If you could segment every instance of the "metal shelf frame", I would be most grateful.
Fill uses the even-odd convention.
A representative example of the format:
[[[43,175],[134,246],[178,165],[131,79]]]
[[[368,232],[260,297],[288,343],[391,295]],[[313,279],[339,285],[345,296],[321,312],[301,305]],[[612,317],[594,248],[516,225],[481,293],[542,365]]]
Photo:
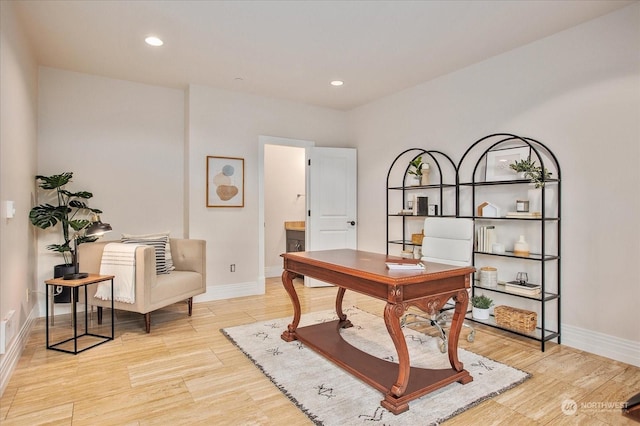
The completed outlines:
[[[537,140],[508,133],[495,133],[477,140],[468,147],[457,164],[446,154],[440,151],[418,148],[410,148],[400,153],[393,161],[387,173],[386,186],[386,231],[387,255],[390,247],[399,245],[404,249],[415,245],[406,233],[408,220],[424,219],[425,216],[414,216],[391,212],[390,193],[400,192],[402,197],[402,211],[408,193],[416,190],[437,191],[441,206],[437,216],[461,217],[470,218],[475,222],[494,221],[498,223],[536,224],[539,228],[539,253],[532,253],[527,257],[517,256],[511,252],[497,254],[478,251],[472,252],[473,264],[477,266],[481,256],[495,256],[515,261],[536,262],[540,267],[541,294],[533,296],[517,294],[498,288],[481,287],[474,276],[472,288],[472,296],[478,290],[494,292],[538,303],[540,316],[539,320],[540,326],[533,333],[524,333],[497,325],[492,317],[489,321],[478,321],[468,316],[468,320],[511,332],[540,342],[541,351],[545,351],[545,343],[552,340],[561,343],[561,216],[561,169],[555,154],[544,144]],[[510,148],[528,148],[530,159],[535,161],[536,165],[551,172],[551,177],[543,179],[541,189],[541,216],[536,218],[502,217],[483,217],[476,214],[478,190],[482,188],[516,188],[532,184],[528,179],[516,178],[512,180],[486,180],[487,156],[491,152]],[[408,186],[407,179],[410,162],[420,156],[432,165],[431,172],[437,177],[428,186]],[[453,191],[455,213],[444,212],[445,190]],[[549,327],[547,304],[553,304],[557,315],[556,331]],[[391,221],[401,221],[402,235],[399,239],[397,231],[391,238]],[[553,274],[557,289],[547,288],[547,273]],[[554,188],[556,198],[552,204],[548,204],[547,189]],[[555,235],[548,236],[547,226],[555,227]],[[554,214],[547,214],[547,207],[553,207]],[[394,222],[395,230],[400,225]],[[399,176],[403,178],[398,186]]]

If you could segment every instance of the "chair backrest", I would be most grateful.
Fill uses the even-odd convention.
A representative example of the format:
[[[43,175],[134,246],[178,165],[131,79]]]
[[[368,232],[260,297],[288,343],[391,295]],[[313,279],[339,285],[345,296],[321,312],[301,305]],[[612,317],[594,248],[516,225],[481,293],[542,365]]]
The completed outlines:
[[[422,245],[422,260],[459,266],[464,266],[471,265],[472,259],[474,232],[474,225],[472,220],[467,218],[429,217],[424,220],[424,235]]]

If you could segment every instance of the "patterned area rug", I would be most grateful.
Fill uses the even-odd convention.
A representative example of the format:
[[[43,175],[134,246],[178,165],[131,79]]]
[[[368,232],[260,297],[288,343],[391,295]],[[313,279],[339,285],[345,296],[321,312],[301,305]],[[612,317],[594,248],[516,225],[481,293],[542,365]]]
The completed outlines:
[[[465,385],[454,383],[410,402],[408,411],[395,416],[379,405],[384,395],[297,341],[287,343],[279,337],[293,318],[289,317],[222,329],[221,331],[286,395],[316,424],[321,425],[436,425],[487,399],[499,394],[523,382],[530,377],[528,373],[459,348],[459,359],[475,380]],[[382,318],[354,308],[344,310],[354,326],[341,331],[343,338],[357,348],[383,359],[394,361],[397,355]],[[404,332],[413,366],[431,368],[450,368],[447,356],[439,351],[437,339],[405,327]],[[324,311],[302,315],[300,326],[336,320],[335,311]]]

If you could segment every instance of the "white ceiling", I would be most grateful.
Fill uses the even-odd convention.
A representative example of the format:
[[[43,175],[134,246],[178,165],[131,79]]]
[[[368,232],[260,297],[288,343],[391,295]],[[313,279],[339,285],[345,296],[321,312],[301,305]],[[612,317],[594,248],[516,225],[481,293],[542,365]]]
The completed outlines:
[[[626,6],[635,1],[563,0],[433,1],[218,1],[22,0],[15,3],[35,49],[39,63],[46,66],[167,87],[184,88],[189,84],[197,84],[347,110],[489,58]],[[144,37],[152,33],[165,41],[164,47],[152,48],[143,43]],[[332,79],[345,80],[344,86],[338,88],[328,85]]]

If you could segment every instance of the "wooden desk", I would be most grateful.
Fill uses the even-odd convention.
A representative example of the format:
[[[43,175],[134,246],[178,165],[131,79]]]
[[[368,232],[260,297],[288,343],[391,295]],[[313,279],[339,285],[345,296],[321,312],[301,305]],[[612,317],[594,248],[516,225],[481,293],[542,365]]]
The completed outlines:
[[[289,341],[298,340],[370,385],[384,393],[381,405],[396,415],[409,409],[408,402],[453,382],[470,383],[473,379],[458,359],[457,349],[459,336],[468,302],[467,290],[470,286],[470,274],[476,270],[472,267],[458,267],[434,263],[425,263],[425,271],[391,271],[386,268],[387,255],[344,249],[312,252],[294,252],[282,254],[284,261],[283,284],[294,306],[294,320],[282,334],[282,340]],[[452,369],[430,369],[411,367],[408,351],[400,321],[408,307],[414,306],[431,315],[435,315],[451,297],[456,301],[448,342],[448,356]],[[397,351],[399,363],[395,364],[372,356],[350,345],[340,337],[340,329],[353,326],[342,310],[342,301],[346,290],[352,290],[387,302],[384,311],[384,321]],[[301,315],[300,303],[292,281],[296,275],[304,275],[338,285],[335,307],[339,320],[305,327],[298,328]]]
[[[46,280],[46,348],[50,349],[73,354],[77,354],[93,347],[114,339],[114,298],[113,283],[114,275],[105,275],[89,274],[88,277],[75,280],[66,280],[62,278],[57,278]],[[61,286],[71,288],[71,296],[73,337],[67,339],[54,344],[50,344],[49,325],[49,287]],[[87,286],[111,280],[111,336],[89,333],[88,322]],[[82,334],[78,334],[77,317],[78,288],[84,288],[84,297],[85,313],[84,317],[85,329]],[[78,349],[78,340],[84,336],[88,336],[99,339],[97,341],[81,349]],[[61,346],[68,342],[73,342],[73,349],[66,349]]]

